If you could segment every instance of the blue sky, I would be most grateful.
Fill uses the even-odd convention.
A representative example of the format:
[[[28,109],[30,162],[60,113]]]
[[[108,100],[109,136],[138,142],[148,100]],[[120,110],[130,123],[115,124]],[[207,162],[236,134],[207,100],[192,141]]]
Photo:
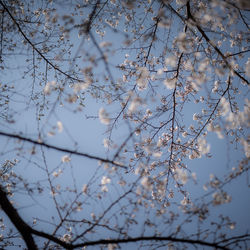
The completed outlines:
[[[29,96],[33,81],[32,77],[27,74],[25,78],[21,79],[26,55],[14,55],[8,59],[13,69],[5,70],[1,77],[1,82],[9,86],[14,85],[15,92],[9,104],[9,109],[14,110],[15,123],[11,124],[0,121],[0,130],[17,134],[37,140],[39,127],[46,143],[102,157],[112,157],[115,151],[105,149],[103,145],[103,139],[108,137],[107,127],[99,122],[98,113],[100,108],[105,107],[110,113],[111,117],[121,109],[119,102],[108,104],[104,98],[95,99],[89,94],[90,88],[82,95],[85,97],[83,110],[78,110],[79,104],[70,104],[65,101],[68,95],[62,95],[62,105],[58,101],[52,113],[50,113],[58,95],[58,91],[46,97],[48,108],[41,112],[45,115],[38,122],[37,117],[42,100],[42,93],[44,86],[35,85],[34,92],[40,93],[39,100],[30,100]],[[67,186],[81,190],[82,186],[90,181],[93,176],[95,181],[92,185],[93,193],[98,194],[102,177],[107,175],[112,177],[111,184],[107,185],[110,191],[99,200],[84,197],[86,204],[76,217],[82,217],[91,220],[91,212],[100,213],[127,188],[115,185],[119,178],[119,174],[110,172],[102,167],[99,167],[96,161],[72,155],[70,163],[62,163],[61,158],[66,154],[49,149],[44,149],[44,153],[38,146],[36,155],[29,154],[33,145],[26,142],[15,143],[7,138],[2,137],[0,141],[1,165],[6,160],[19,159],[18,163],[14,168],[15,172],[24,176],[27,182],[45,184],[45,192],[41,195],[34,195],[34,200],[27,196],[20,187],[13,199],[24,219],[30,222],[35,218],[50,221],[53,215],[57,221],[57,213],[49,189],[48,176],[40,167],[46,168],[46,164],[50,174],[62,170],[63,174],[56,179],[51,178],[55,184],[60,184],[62,189]],[[236,167],[239,162],[244,156],[240,142],[233,146],[225,139],[218,139],[215,133],[208,132],[207,140],[211,147],[211,158],[204,158],[192,160],[185,159],[183,163],[187,164],[190,171],[197,173],[198,185],[194,184],[192,180],[188,180],[187,188],[193,200],[209,191],[204,191],[203,184],[209,181],[211,173],[222,179],[226,173],[230,172],[232,167]],[[245,233],[249,228],[250,220],[248,213],[250,206],[248,177],[244,175],[231,182],[225,188],[232,196],[232,203],[216,207],[212,211],[210,215],[211,220],[215,219],[219,213],[230,216],[236,222],[236,226],[232,233],[236,235]],[[83,38],[78,38],[76,31],[70,33],[69,41],[73,43],[72,55],[79,53],[82,57],[86,51],[98,55],[97,51],[92,42],[85,41],[79,52],[79,45]],[[120,119],[112,133],[113,139],[116,144],[120,145],[136,125],[132,124]],[[125,52],[132,55],[127,59],[135,57],[135,52],[117,51],[109,57],[109,63],[114,79],[122,78],[121,74],[114,66],[123,62]],[[155,218],[153,212],[137,215],[139,224],[134,227],[132,235],[136,235],[141,233],[144,220],[147,216],[159,223],[159,230],[163,230],[164,223],[160,224],[162,218]],[[184,110],[183,118],[188,126],[195,123],[192,118],[194,113],[201,110],[202,106],[191,101]],[[107,35],[103,40],[94,34],[98,43],[104,40],[112,41],[115,47],[119,47],[123,40],[122,36],[111,31],[107,31]],[[146,91],[137,93],[145,98],[152,109],[160,102],[155,94],[156,101],[148,101],[150,93]],[[72,65],[68,65],[66,61],[59,66],[65,69],[70,69],[78,64],[80,68],[86,66],[82,58]],[[130,184],[138,177],[132,171],[124,175],[124,179]],[[94,71],[99,75],[106,70],[101,59]],[[47,223],[39,222],[37,228],[50,231],[54,227]],[[64,82],[62,77],[60,84],[65,84],[65,93],[73,93],[69,80]],[[73,199],[68,191],[60,197],[56,196],[60,202]],[[159,82],[159,93],[171,94],[171,90],[169,90]],[[97,234],[97,238],[110,237],[109,233],[102,229]],[[183,196],[177,193],[172,202],[179,204]],[[60,134],[57,127],[58,121],[62,122],[64,129]],[[54,81],[54,71],[48,74],[48,81]],[[38,71],[44,71],[46,65],[41,61]],[[160,42],[153,48],[153,52],[157,55]],[[194,222],[187,230],[196,230],[196,222]],[[238,100],[242,109],[244,99],[240,96]],[[54,136],[46,136],[49,131],[55,132]],[[35,83],[39,83],[42,77],[38,76]],[[124,87],[133,86],[134,82],[130,82]],[[127,199],[121,205],[128,205]],[[127,145],[132,145],[133,141],[131,139]],[[92,235],[89,239],[95,239],[96,235]],[[26,54],[32,55],[29,48]],[[174,211],[179,212],[177,204]],[[173,32],[171,36],[175,37],[177,33]],[[122,245],[123,249],[130,247]],[[125,218],[121,217],[121,224]],[[147,109],[141,105],[142,110]],[[164,29],[160,35],[164,35]],[[134,140],[140,140],[136,136]],[[175,184],[171,183],[171,189]],[[180,31],[176,27],[176,32]],[[17,147],[21,147],[20,152]],[[176,221],[180,222],[182,218]],[[212,198],[212,194],[208,197]]]

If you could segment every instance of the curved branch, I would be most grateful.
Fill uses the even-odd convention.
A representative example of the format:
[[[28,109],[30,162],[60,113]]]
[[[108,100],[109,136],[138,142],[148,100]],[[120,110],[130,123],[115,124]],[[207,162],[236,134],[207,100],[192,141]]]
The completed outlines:
[[[185,243],[193,245],[198,245],[212,247],[216,249],[230,250],[229,249],[229,248],[222,246],[221,246],[216,243],[211,243],[199,240],[186,239],[182,238],[177,238],[169,236],[168,237],[152,236],[143,236],[139,237],[123,239],[103,239],[96,241],[92,241],[80,244],[74,245],[73,248],[88,246],[91,246],[105,244],[121,244],[133,242],[150,241],[167,241],[179,243]]]
[[[210,44],[221,58],[222,58],[227,67],[244,82],[249,85],[250,84],[249,81],[233,68],[228,61],[227,58],[222,52],[208,36],[198,23],[190,11],[190,1],[187,1],[187,17],[189,18],[185,18],[178,13],[170,4],[164,4],[164,6],[165,6],[172,11],[185,23],[186,23],[190,20],[189,19],[193,22],[195,27],[196,27],[208,44]]]
[[[26,41],[30,44],[34,51],[36,51],[44,60],[44,61],[57,71],[59,72],[70,79],[76,81],[84,81],[81,79],[79,79],[71,76],[63,71],[48,60],[38,48],[36,48],[36,47],[26,35],[23,31],[18,23],[14,17],[4,3],[0,0],[0,3],[5,11],[6,11],[12,20],[15,25],[17,26],[18,30],[22,35]]]
[[[25,241],[26,245],[29,250],[34,250],[38,249],[35,243],[32,235],[30,226],[25,223],[11,203],[8,199],[7,194],[4,190],[2,186],[0,184],[0,205],[2,209],[11,221],[22,236],[23,240]]]
[[[216,111],[218,106],[221,101],[222,97],[229,91],[230,83],[231,85],[230,76],[228,79],[228,83],[227,87],[221,95],[221,96],[218,100],[213,109],[209,117],[196,135],[193,139],[188,145],[188,146],[192,144],[200,135],[209,123],[211,120]]]
[[[188,239],[182,238],[177,238],[170,236],[163,237],[157,236],[144,236],[131,238],[121,239],[102,239],[95,241],[88,241],[83,243],[75,244],[67,243],[52,235],[34,229],[24,222],[16,210],[8,199],[6,193],[0,185],[0,203],[1,207],[17,229],[22,236],[29,250],[34,250],[38,249],[31,234],[50,240],[66,249],[75,249],[80,247],[89,246],[94,246],[112,244],[121,244],[133,242],[150,241],[167,241],[179,243],[184,243],[194,245],[198,245],[212,247],[217,249],[228,250],[228,248],[215,242],[213,243],[208,242],[199,240]]]
[[[112,160],[107,159],[97,156],[92,155],[85,153],[72,150],[51,145],[41,141],[37,141],[29,138],[24,137],[19,135],[2,132],[0,130],[0,137],[1,135],[3,136],[24,141],[37,145],[62,152],[68,153],[69,154],[76,155],[91,159],[100,161],[102,162],[109,163],[115,166],[122,168],[127,169],[128,167],[116,162]]]

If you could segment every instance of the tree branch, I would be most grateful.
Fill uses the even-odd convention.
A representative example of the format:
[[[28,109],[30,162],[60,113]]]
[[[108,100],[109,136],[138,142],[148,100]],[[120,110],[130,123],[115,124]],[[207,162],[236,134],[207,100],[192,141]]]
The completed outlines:
[[[0,204],[2,209],[11,221],[22,236],[23,240],[25,241],[26,245],[29,250],[34,250],[38,249],[35,243],[32,235],[30,226],[26,224],[23,220],[19,215],[17,211],[13,206],[9,200],[6,193],[1,185],[0,186]]]
[[[199,245],[204,246],[213,247],[217,249],[228,250],[229,248],[222,246],[215,242],[213,243],[208,242],[199,240],[195,240],[182,238],[177,238],[170,236],[163,237],[155,236],[145,236],[132,238],[122,239],[102,239],[95,241],[89,241],[82,243],[77,244],[73,244],[67,243],[63,241],[52,235],[33,229],[27,224],[23,220],[20,216],[7,197],[6,193],[0,185],[0,203],[1,207],[6,214],[15,226],[19,232],[22,236],[29,250],[34,250],[38,249],[33,239],[32,234],[36,235],[40,237],[48,239],[67,249],[75,249],[80,247],[89,246],[94,246],[112,244],[121,244],[133,242],[148,241],[167,241],[179,243],[185,243],[195,245]]]
[[[70,79],[76,81],[82,81],[84,80],[73,77],[66,73],[56,66],[49,61],[37,47],[36,49],[36,47],[26,35],[21,28],[14,17],[4,3],[0,0],[0,3],[5,11],[6,11],[12,20],[15,25],[17,26],[18,30],[22,35],[26,41],[30,44],[34,51],[35,50],[44,60],[44,61],[57,71],[59,72]]]
[[[1,135],[3,136],[28,142],[33,144],[42,146],[47,148],[52,149],[70,154],[81,156],[87,158],[95,160],[98,160],[102,162],[109,163],[115,166],[122,168],[127,169],[128,167],[116,162],[112,160],[111,160],[96,156],[85,153],[80,152],[68,149],[55,146],[51,145],[41,141],[38,141],[28,138],[18,135],[2,132],[0,130],[0,137]]]
[[[198,23],[190,11],[190,1],[187,1],[187,19],[182,16],[169,4],[164,4],[164,6],[165,6],[172,11],[185,23],[189,20],[188,19],[192,20],[195,26],[201,34],[204,39],[205,39],[207,43],[211,45],[217,53],[223,60],[227,67],[244,82],[249,85],[250,84],[248,80],[244,77],[231,66],[226,57],[216,45],[210,39],[206,34],[205,32]]]

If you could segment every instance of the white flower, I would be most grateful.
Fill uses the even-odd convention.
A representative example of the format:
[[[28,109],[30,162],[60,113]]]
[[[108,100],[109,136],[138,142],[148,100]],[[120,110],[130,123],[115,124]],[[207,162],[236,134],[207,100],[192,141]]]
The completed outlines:
[[[71,238],[71,235],[69,234],[65,234],[64,233],[63,238],[62,240],[66,242],[70,242]]]
[[[88,190],[88,187],[85,183],[82,188],[82,192],[85,194],[87,194]]]
[[[220,101],[220,106],[221,104],[222,109],[221,111],[223,116],[226,116],[230,110],[230,105],[228,101],[227,101],[225,97],[222,97]]]
[[[184,197],[182,201],[180,202],[182,206],[183,205],[184,206],[188,204],[188,200],[187,197]]]
[[[152,111],[149,109],[146,110],[146,115],[150,117],[151,115],[152,117]]]
[[[49,95],[51,92],[49,83],[48,82],[45,86],[43,91],[45,95]]]
[[[224,137],[222,133],[222,129],[221,129],[220,125],[217,125],[215,126],[213,131],[215,131],[219,139],[223,139]]]
[[[54,81],[50,81],[52,82],[47,82],[45,86],[43,91],[45,95],[50,95],[52,89],[50,88],[56,85],[56,82]]]
[[[153,155],[154,157],[158,158],[162,156],[162,152],[160,151],[156,152],[154,152]]]
[[[128,109],[128,111],[131,115],[131,113],[135,112],[138,107],[138,106],[142,105],[142,102],[141,98],[137,97],[133,99]]]
[[[193,120],[199,120],[199,115],[196,113],[194,113],[193,116]]]
[[[73,86],[75,94],[76,93],[77,93],[88,88],[91,84],[93,81],[91,78],[86,76],[85,82],[79,83],[75,83]]]
[[[213,86],[212,92],[215,93],[218,91],[219,86],[219,82],[217,81],[214,82],[214,88]]]
[[[144,176],[146,177],[143,177],[143,179],[141,181],[142,186],[146,189],[148,190],[152,190],[153,188],[153,186],[148,177]]]
[[[176,172],[176,176],[178,181],[182,182],[182,184],[186,184],[187,183],[187,179],[188,179],[186,171],[185,171],[182,169],[177,168],[175,171]]]
[[[147,88],[148,79],[149,75],[149,72],[147,68],[145,67],[141,67],[137,70],[139,71],[139,76],[137,80],[136,79],[137,85],[139,90],[143,90]]]
[[[163,70],[165,69],[161,68],[157,70],[157,75],[163,75],[161,74],[165,71]]]
[[[245,67],[245,71],[247,76],[250,77],[250,58],[248,58],[248,62],[247,60]]]
[[[49,137],[50,135],[51,137],[55,135],[55,132],[54,131],[50,131],[47,133]]]
[[[60,134],[63,130],[63,125],[61,121],[57,121],[57,127]]]
[[[195,151],[194,150],[190,156],[189,154],[189,159],[192,160],[196,158],[200,158],[201,156],[199,152]]]
[[[184,138],[188,135],[186,131],[185,130],[182,134],[182,135]]]
[[[111,179],[109,177],[103,176],[101,182],[102,186],[103,185],[107,184],[111,182]]]
[[[185,5],[187,2],[187,0],[176,0],[176,4],[179,5]]]
[[[213,205],[219,205],[231,202],[231,198],[226,192],[220,191],[221,192],[216,192],[212,195],[213,197]]]
[[[201,154],[205,154],[209,153],[210,149],[210,145],[208,144],[207,143],[205,139],[203,138],[199,138],[198,141],[198,149]]]
[[[102,106],[99,111],[99,118],[101,122],[102,123],[106,125],[108,125],[110,123],[110,119],[108,114]]]
[[[115,244],[108,244],[108,250],[114,250],[118,248],[119,247]]]
[[[61,160],[63,162],[70,162],[71,160],[71,158],[67,155],[66,155],[62,157]]]
[[[110,148],[111,144],[111,142],[108,138],[104,138],[103,141],[104,147],[106,148]]]
[[[102,47],[102,48],[111,46],[113,44],[110,42],[104,41],[100,43],[100,47]]]
[[[103,187],[102,185],[101,191],[104,192],[108,192],[108,189],[106,185],[104,185]]]
[[[174,89],[177,81],[175,77],[174,79],[165,79],[163,83],[164,83],[165,86],[169,89]]]
[[[209,60],[207,59],[206,59],[202,61],[199,66],[198,70],[201,72],[205,71],[206,70],[207,70],[209,64]]]
[[[140,135],[141,131],[140,127],[139,129],[138,127],[135,131],[135,135],[138,135],[136,136]]]
[[[250,158],[250,145],[246,140],[242,139],[241,138],[241,142],[244,148],[245,154],[247,158]]]
[[[193,66],[191,61],[189,60],[187,60],[187,61],[183,63],[183,65],[185,69],[185,70],[190,71],[192,71],[194,67]]]
[[[188,46],[190,42],[188,41],[187,36],[185,32],[181,32],[181,34],[180,32],[176,40],[178,47],[181,51],[186,52],[187,52]]]
[[[175,67],[177,62],[176,57],[175,56],[171,56],[165,59],[165,64],[168,66]]]
[[[51,174],[55,177],[58,177],[59,175],[59,173],[55,171],[56,172],[54,172]]]
[[[197,179],[197,176],[195,172],[194,171],[191,175],[194,181],[198,180]]]

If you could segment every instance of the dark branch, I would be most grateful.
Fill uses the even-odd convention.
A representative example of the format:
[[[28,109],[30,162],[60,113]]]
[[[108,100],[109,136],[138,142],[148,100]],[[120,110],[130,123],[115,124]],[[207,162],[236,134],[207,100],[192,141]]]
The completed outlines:
[[[32,235],[30,226],[26,224],[23,220],[19,215],[17,211],[13,206],[9,200],[6,193],[1,185],[0,186],[0,204],[2,209],[9,218],[21,235],[26,244],[28,249],[30,250],[34,250],[38,249],[35,243]]]
[[[216,243],[211,243],[203,241],[198,240],[194,240],[181,238],[176,238],[169,236],[170,237],[166,237],[150,236],[146,237],[141,236],[143,237],[130,238],[124,239],[112,239],[104,240],[106,239],[96,241],[88,242],[80,244],[74,245],[73,248],[88,246],[91,246],[105,244],[121,244],[133,242],[148,241],[167,241],[174,242],[185,243],[194,245],[198,245],[212,247],[216,249],[219,249],[228,250],[229,248],[222,246],[221,246]]]
[[[70,154],[75,155],[81,156],[87,158],[97,160],[102,162],[109,163],[118,167],[126,169],[129,168],[121,164],[111,160],[96,156],[85,153],[80,152],[72,150],[59,147],[51,145],[41,141],[38,141],[28,138],[18,135],[2,132],[0,130],[0,135],[19,140],[24,141],[37,145],[51,149],[52,149]]]
[[[188,19],[184,18],[184,17],[179,14],[170,4],[164,4],[164,6],[165,6],[169,9],[176,15],[185,23],[187,23],[188,20],[189,19],[192,20],[195,26],[201,34],[204,39],[205,39],[207,43],[211,45],[217,53],[223,60],[227,67],[244,82],[249,85],[250,84],[249,81],[233,68],[228,61],[227,58],[222,52],[208,36],[199,24],[198,20],[197,22],[196,20],[190,11],[190,4],[188,0],[187,5],[187,15]]]
[[[27,224],[25,223],[11,203],[8,199],[6,193],[0,185],[0,201],[1,207],[6,214],[15,226],[22,236],[29,250],[34,250],[38,249],[33,239],[32,234],[36,235],[40,237],[48,239],[67,249],[75,249],[80,247],[89,246],[94,246],[110,244],[121,244],[133,242],[148,241],[168,241],[180,243],[185,243],[194,245],[198,245],[212,247],[219,249],[228,250],[229,248],[223,246],[216,243],[212,243],[198,240],[187,239],[181,238],[175,238],[170,236],[166,237],[151,236],[143,237],[139,237],[123,239],[102,239],[95,241],[90,241],[72,245],[74,244],[67,243],[63,241],[52,235],[33,229]]]
[[[12,20],[15,25],[17,26],[18,30],[24,38],[31,46],[44,60],[47,64],[48,64],[54,69],[70,79],[76,81],[84,81],[81,79],[79,79],[71,76],[63,71],[55,65],[50,62],[43,54],[32,42],[23,31],[19,24],[9,10],[1,0],[0,1],[0,3],[5,11],[6,11]]]

